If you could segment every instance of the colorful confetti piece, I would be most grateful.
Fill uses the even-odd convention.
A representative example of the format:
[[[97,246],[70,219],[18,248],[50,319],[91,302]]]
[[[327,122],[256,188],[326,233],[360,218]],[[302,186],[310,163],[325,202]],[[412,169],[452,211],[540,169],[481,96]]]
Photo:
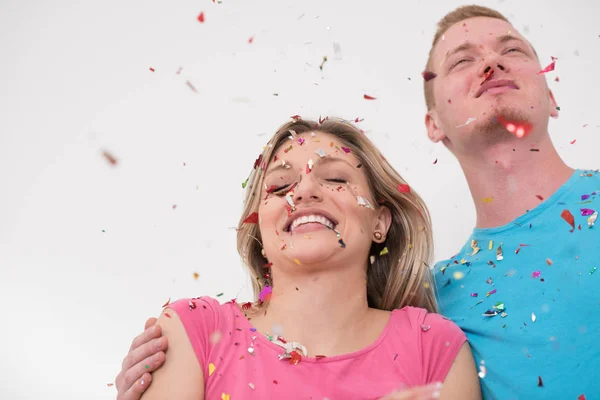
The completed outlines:
[[[243,223],[250,224],[254,224],[258,223],[258,213],[256,212],[252,212],[243,222]]]
[[[369,100],[376,100],[376,97],[371,96],[366,94],[363,95],[364,99]]]

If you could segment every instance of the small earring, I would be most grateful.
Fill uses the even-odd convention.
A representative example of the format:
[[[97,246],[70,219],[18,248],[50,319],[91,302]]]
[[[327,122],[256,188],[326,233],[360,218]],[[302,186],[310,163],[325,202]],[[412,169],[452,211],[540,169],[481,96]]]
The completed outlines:
[[[381,232],[379,231],[375,231],[374,234],[375,239],[377,240],[381,240],[383,236]]]

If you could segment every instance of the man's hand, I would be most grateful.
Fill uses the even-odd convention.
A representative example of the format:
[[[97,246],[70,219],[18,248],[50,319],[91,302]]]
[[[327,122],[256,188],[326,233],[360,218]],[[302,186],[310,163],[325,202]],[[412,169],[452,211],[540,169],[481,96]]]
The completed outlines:
[[[144,392],[150,384],[152,377],[151,373],[159,368],[165,362],[165,354],[168,344],[166,337],[161,337],[162,333],[160,325],[156,324],[157,318],[149,318],[146,322],[144,332],[134,339],[130,347],[129,352],[123,361],[121,370],[116,379],[116,386],[118,393],[117,400],[139,400]]]

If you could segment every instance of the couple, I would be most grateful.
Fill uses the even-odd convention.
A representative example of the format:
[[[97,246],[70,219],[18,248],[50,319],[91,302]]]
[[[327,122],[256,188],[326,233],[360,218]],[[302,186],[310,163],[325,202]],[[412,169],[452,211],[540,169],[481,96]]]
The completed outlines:
[[[466,5],[448,14],[440,21],[427,64],[424,88],[427,107],[425,122],[430,140],[443,143],[461,163],[475,203],[478,220],[471,236],[454,258],[436,263],[433,280],[428,265],[432,251],[431,226],[426,206],[360,131],[348,123],[331,119],[318,124],[297,118],[281,127],[258,158],[248,184],[245,206],[238,230],[238,249],[254,278],[255,302],[242,304],[232,301],[222,305],[208,297],[180,300],[167,306],[157,321],[149,319],[145,332],[135,339],[117,380],[118,400],[295,398],[302,399],[505,399],[532,398],[597,399],[600,387],[593,375],[600,367],[600,346],[595,338],[600,329],[599,273],[594,274],[598,261],[600,237],[596,224],[600,189],[600,173],[571,169],[558,156],[548,134],[549,117],[558,117],[558,107],[548,86],[535,50],[499,12],[483,7]]]

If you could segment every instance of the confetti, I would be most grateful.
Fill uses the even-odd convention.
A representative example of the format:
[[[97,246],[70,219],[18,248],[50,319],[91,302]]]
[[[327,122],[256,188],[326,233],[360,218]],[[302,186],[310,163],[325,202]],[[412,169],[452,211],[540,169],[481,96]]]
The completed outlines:
[[[590,275],[594,274],[594,272],[595,272],[597,268],[595,267],[593,267],[589,272]]]
[[[554,57],[550,57],[552,58],[552,62],[546,67],[537,73],[538,75],[546,73],[554,70],[555,68],[555,61],[558,59]]]
[[[576,140],[576,139],[570,142],[571,145],[575,144]]]
[[[541,201],[543,201],[544,200],[542,196],[538,195],[535,196]]]
[[[103,151],[103,155],[106,160],[112,165],[114,166],[117,165],[118,161],[114,156],[107,151]]]
[[[593,227],[598,217],[598,212],[594,212],[594,214],[590,216],[587,220],[587,223],[589,228]]]
[[[423,332],[427,332],[431,327],[430,325],[421,324],[421,329]]]
[[[218,293],[216,296],[216,297],[220,297],[223,296],[224,293],[220,292],[222,293]]]
[[[155,72],[155,69],[152,67],[151,67],[148,69],[152,72]]]
[[[198,92],[196,88],[194,86],[190,81],[186,81],[186,85],[193,91],[197,93]]]
[[[496,253],[496,257],[497,261],[499,261],[503,260],[503,256],[502,245],[501,245],[497,248]]]
[[[190,311],[196,309],[196,304],[193,300],[189,300],[188,304]]]
[[[531,316],[532,322],[535,322],[537,318],[536,316],[532,311]]]
[[[478,245],[478,241],[476,240],[472,240],[471,243],[471,247],[473,251],[470,255],[471,256],[473,256],[477,254],[480,250],[480,248],[476,245]]]
[[[310,173],[314,164],[314,161],[311,159],[309,159],[309,160],[306,167],[306,172],[307,174]]]
[[[534,271],[532,274],[533,278],[539,278],[541,274],[541,271],[537,270],[539,271]]]
[[[377,98],[366,94],[363,95],[364,99],[369,100],[374,100]]]
[[[327,155],[325,151],[321,148],[319,148],[314,152],[322,158],[326,156]]]
[[[492,290],[486,293],[486,297],[490,297],[489,296],[496,293],[498,291],[495,289]]]
[[[490,68],[485,71],[484,79],[481,83],[480,86],[484,84],[484,83],[490,79],[494,72],[494,70]]]
[[[359,206],[362,206],[366,208],[371,208],[371,205],[368,200],[361,196],[357,196],[357,201]]]
[[[492,307],[496,310],[500,312],[501,312],[505,311],[505,307],[504,303],[503,303],[499,301]]]
[[[210,336],[209,340],[212,345],[214,345],[218,343],[221,340],[222,336],[221,332],[217,331],[214,331]]]
[[[406,184],[399,184],[398,187],[398,191],[401,193],[410,193],[410,186]]]
[[[295,258],[294,257],[294,261],[297,265],[301,265],[301,263],[299,259]]]
[[[270,299],[272,292],[272,287],[267,285],[261,290],[261,291],[259,294],[259,301],[262,302],[267,301]]]
[[[462,127],[467,125],[471,123],[472,122],[476,121],[476,118],[473,117],[469,117],[465,123],[461,125],[458,125],[456,128]]]
[[[501,116],[498,116],[497,121],[504,126],[506,130],[513,134],[518,138],[522,138],[531,132],[532,128],[532,124],[526,121],[518,121],[508,120]]]
[[[209,363],[209,376],[211,376],[214,372],[216,368],[214,364],[213,363]]]
[[[422,77],[424,78],[425,82],[427,82],[437,77],[437,76],[438,75],[433,72],[429,71],[425,71],[421,73]]]
[[[166,303],[162,305],[162,308],[164,308],[170,305],[170,301],[171,299],[169,298]]]
[[[230,395],[225,393],[222,393],[221,398],[221,400],[230,400]]]
[[[453,275],[454,279],[459,280],[463,278],[464,277],[464,273],[460,272],[461,271],[457,271],[453,273]]]
[[[339,239],[338,242],[342,248],[346,248],[346,246],[342,239]]]
[[[198,15],[197,19],[200,23],[204,23],[205,21],[205,17],[204,12],[202,12]]]
[[[319,67],[319,68],[322,72],[324,64],[328,61],[327,56],[324,56],[322,62]]]
[[[594,210],[586,208],[583,208],[579,211],[581,211],[581,216],[590,216],[594,214],[595,212]]]
[[[487,197],[482,199],[483,202],[488,204],[492,202],[493,201],[493,197]]]
[[[484,364],[484,362],[482,359],[481,364],[479,368],[480,370],[478,374],[478,375],[481,379],[485,378],[486,374],[487,374],[487,370]]]
[[[170,314],[166,312],[164,314],[166,317],[171,319],[172,318]]]
[[[250,224],[254,224],[258,223],[258,213],[256,212],[252,212],[243,222],[243,223]]]
[[[110,387],[114,386],[114,383],[107,383],[107,386]]]
[[[478,297],[478,293],[471,293],[470,296],[473,297]]]
[[[387,247],[384,247],[381,251],[379,255],[381,256],[387,254],[389,253],[387,252],[389,252]]]
[[[344,146],[341,147],[344,152],[346,153],[350,153],[351,151],[351,149],[346,147],[342,147]]]
[[[543,387],[543,384],[541,376],[538,376],[538,387]]]
[[[251,44],[253,43],[254,37],[253,36],[248,39],[248,43]]]
[[[571,213],[570,211],[565,209],[565,210],[562,211],[561,216],[572,228],[570,232],[573,232],[575,228],[574,223],[574,217]]]

